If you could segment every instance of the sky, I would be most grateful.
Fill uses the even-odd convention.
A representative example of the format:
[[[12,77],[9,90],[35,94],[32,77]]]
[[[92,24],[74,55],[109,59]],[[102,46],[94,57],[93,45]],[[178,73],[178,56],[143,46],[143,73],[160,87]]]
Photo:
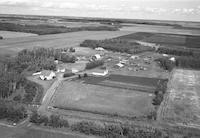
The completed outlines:
[[[21,14],[42,15],[46,15],[67,16],[90,17],[95,17],[116,18],[140,19],[170,20],[191,21],[200,21],[200,0],[0,0],[0,14]]]

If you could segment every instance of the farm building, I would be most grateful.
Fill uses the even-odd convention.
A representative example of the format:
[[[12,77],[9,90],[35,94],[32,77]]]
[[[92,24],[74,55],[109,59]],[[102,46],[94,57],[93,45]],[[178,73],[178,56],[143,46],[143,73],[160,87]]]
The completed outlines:
[[[133,55],[129,58],[134,59],[139,59],[139,56]]]
[[[100,60],[101,59],[101,55],[97,54],[96,53],[93,57],[92,55],[92,60]]]
[[[97,76],[106,76],[108,74],[108,70],[106,70],[104,71],[92,72],[92,75]]]
[[[125,66],[121,63],[117,63],[119,64],[116,64],[116,66],[121,68]]]
[[[175,60],[176,62],[175,57],[171,57],[169,60],[173,62],[175,62]]]
[[[43,80],[51,80],[56,77],[56,74],[52,71],[47,70],[43,70],[40,75],[40,79]]]
[[[170,55],[166,54],[161,54],[165,57],[168,57]]]
[[[62,72],[60,73],[64,73],[66,69],[64,68],[62,69],[57,69],[57,73]]]
[[[76,73],[80,71],[79,70],[74,68],[72,68],[72,73]]]
[[[95,48],[96,51],[104,51],[104,48],[100,47]]]

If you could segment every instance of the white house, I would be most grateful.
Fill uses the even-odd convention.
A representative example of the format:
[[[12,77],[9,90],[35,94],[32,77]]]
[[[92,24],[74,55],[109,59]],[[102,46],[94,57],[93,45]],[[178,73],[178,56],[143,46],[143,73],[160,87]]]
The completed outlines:
[[[170,55],[165,54],[161,54],[165,57],[168,57]]]
[[[101,56],[98,54],[96,54],[93,56],[92,57],[93,60],[97,60],[101,59]]]
[[[116,65],[121,68],[125,66],[121,63],[119,63],[117,64]]]
[[[43,80],[51,80],[56,77],[56,75],[53,71],[45,70],[41,72],[40,79]]]
[[[134,59],[139,59],[139,56],[133,55],[129,58]]]
[[[72,73],[76,73],[80,71],[79,70],[74,68],[72,68]]]
[[[173,62],[177,61],[176,60],[175,57],[171,57],[169,60]]]
[[[95,48],[95,50],[100,51],[104,51],[104,48],[100,47],[96,47],[98,48]]]
[[[92,75],[99,76],[104,76],[108,74],[108,70],[106,70],[102,72],[92,72]]]

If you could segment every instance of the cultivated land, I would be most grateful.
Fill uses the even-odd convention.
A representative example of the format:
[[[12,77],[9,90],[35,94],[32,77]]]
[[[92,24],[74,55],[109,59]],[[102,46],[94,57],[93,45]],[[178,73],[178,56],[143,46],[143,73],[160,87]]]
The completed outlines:
[[[200,125],[200,110],[199,99],[200,95],[199,91],[200,87],[200,73],[199,71],[191,70],[178,69],[174,70],[170,80],[168,86],[167,94],[163,102],[160,107],[158,114],[158,120],[166,122],[172,124],[177,125],[181,125],[189,127],[199,127]]]
[[[197,28],[179,28],[172,26],[174,25],[170,26],[156,25],[150,25],[134,24],[129,24],[128,26],[126,25],[119,30],[126,31],[132,31],[141,32],[145,32],[160,33],[160,32],[169,34],[188,35],[200,35],[200,30],[199,32],[200,27],[198,26],[195,27]]]
[[[138,40],[143,42],[154,43],[158,45],[169,47],[178,47],[195,48],[199,48],[200,42],[200,35],[196,36],[192,35],[186,35],[180,34],[182,35],[177,34],[167,33],[156,33],[148,32],[150,33],[144,32],[138,32],[136,33],[135,33],[119,37],[120,39],[129,41],[133,41]]]
[[[6,31],[0,31],[0,37],[1,35],[4,39],[11,38],[25,37],[36,36],[37,36],[37,34],[27,33],[20,32]]]
[[[96,85],[85,84],[78,82],[70,81],[72,82],[63,82],[63,83],[59,88],[53,101],[54,101],[54,107],[61,108],[61,109],[78,111],[89,112],[97,114],[113,115],[117,115],[130,117],[141,116],[145,115],[150,112],[153,108],[152,103],[151,105],[152,97],[147,93],[145,93],[137,91],[133,91],[124,89],[120,89],[108,87],[104,87]]]
[[[91,39],[98,40],[110,38],[117,37],[124,35],[126,35],[131,33],[133,32],[127,31],[80,31],[82,32],[65,33],[59,34],[47,35],[28,37],[17,38],[2,40],[0,42],[0,54],[7,54],[5,53],[12,54],[18,52],[23,49],[28,48],[38,47],[55,48],[78,47],[77,46],[83,41],[87,39]]]

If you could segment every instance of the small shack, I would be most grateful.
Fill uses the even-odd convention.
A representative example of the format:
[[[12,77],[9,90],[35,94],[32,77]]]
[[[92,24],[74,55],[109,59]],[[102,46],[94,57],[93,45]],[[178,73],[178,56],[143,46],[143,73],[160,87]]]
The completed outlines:
[[[100,47],[95,48],[96,51],[104,51],[104,48]]]

